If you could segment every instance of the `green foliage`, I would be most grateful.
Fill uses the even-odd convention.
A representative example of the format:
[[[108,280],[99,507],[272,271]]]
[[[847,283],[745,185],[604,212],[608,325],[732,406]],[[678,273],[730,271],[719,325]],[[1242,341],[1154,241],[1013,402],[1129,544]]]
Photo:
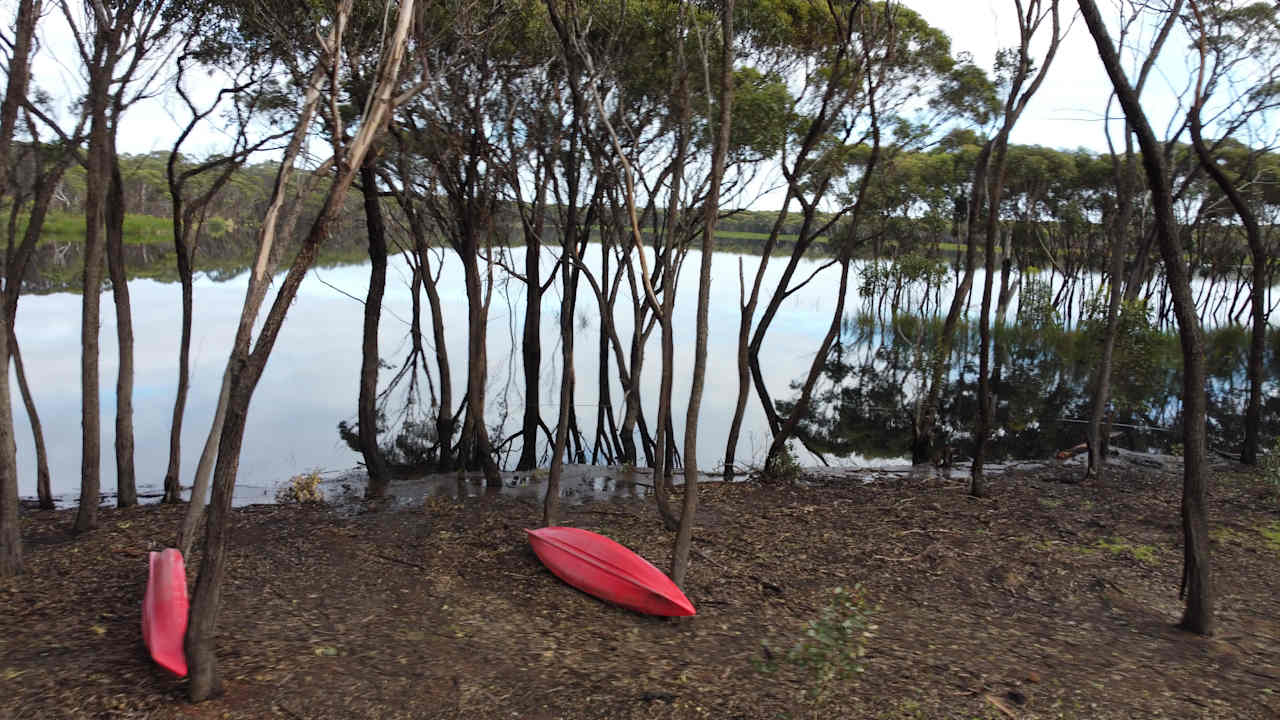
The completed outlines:
[[[1153,314],[1144,300],[1127,301],[1121,306],[1113,354],[1112,397],[1118,406],[1144,410],[1144,400],[1152,396],[1156,386],[1163,383],[1166,370],[1178,362],[1177,354],[1171,346],[1169,337],[1160,331],[1154,322]],[[1096,357],[1106,332],[1106,297],[1109,290],[1105,287],[1086,303],[1085,313],[1086,317],[1080,349],[1086,356]]]
[[[810,696],[816,704],[820,704],[834,688],[837,682],[848,680],[865,670],[862,662],[868,642],[878,627],[870,621],[874,610],[867,604],[862,586],[856,585],[850,590],[837,586],[831,592],[831,600],[820,611],[817,617],[807,622],[802,637],[784,657],[785,661],[810,677]],[[777,665],[772,660],[763,665],[763,670],[773,670]],[[766,654],[772,657],[772,653],[766,647]]]
[[[294,476],[277,490],[275,498],[277,503],[324,503],[324,498],[319,486],[321,481],[320,472],[316,469],[308,472]]]
[[[774,73],[764,74],[755,68],[745,67],[734,70],[733,122],[730,131],[730,152],[741,160],[752,158],[773,158],[781,150],[794,119],[791,114],[792,98],[782,78]]]
[[[1269,486],[1274,500],[1280,505],[1280,437],[1277,437],[1268,450],[1262,455],[1260,464],[1263,475]]]
[[[795,456],[785,444],[778,453],[768,458],[763,469],[760,474],[760,479],[767,482],[790,483],[803,478],[803,468]]]
[[[1157,565],[1156,547],[1152,545],[1136,545],[1128,542],[1122,538],[1115,538],[1111,539],[1103,538],[1096,542],[1096,547],[1114,554],[1129,554],[1142,563],[1149,565]]]

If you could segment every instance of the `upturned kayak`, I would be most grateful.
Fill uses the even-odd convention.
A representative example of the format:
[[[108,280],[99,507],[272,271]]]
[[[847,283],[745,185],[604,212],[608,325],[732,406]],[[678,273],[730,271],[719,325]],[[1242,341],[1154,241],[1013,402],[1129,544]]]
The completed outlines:
[[[149,576],[142,607],[142,626],[143,638],[152,658],[162,667],[180,677],[187,676],[188,670],[184,650],[184,636],[187,625],[189,608],[184,561],[180,551],[170,547],[162,552],[149,552]]]
[[[598,598],[640,613],[662,616],[693,616],[697,611],[681,590],[661,571],[637,554],[609,538],[590,531],[568,527],[549,527],[536,530],[526,530],[534,551],[546,567],[568,584]]]

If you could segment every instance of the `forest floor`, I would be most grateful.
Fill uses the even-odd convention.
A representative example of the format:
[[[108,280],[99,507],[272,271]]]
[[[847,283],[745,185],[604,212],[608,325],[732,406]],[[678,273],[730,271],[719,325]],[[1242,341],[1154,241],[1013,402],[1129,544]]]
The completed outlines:
[[[101,511],[102,528],[79,538],[67,534],[73,511],[23,512],[27,575],[0,583],[0,718],[1080,718],[1280,718],[1280,503],[1260,475],[1225,466],[1215,470],[1210,487],[1217,635],[1207,638],[1180,632],[1180,474],[1176,467],[1123,462],[1105,487],[1069,484],[1081,471],[1076,461],[1009,472],[992,480],[990,499],[967,498],[964,481],[927,474],[865,484],[856,474],[825,476],[818,484],[709,484],[701,487],[694,555],[686,589],[699,615],[677,620],[650,618],[609,606],[562,584],[536,560],[522,529],[538,525],[537,504],[517,498],[428,499],[406,510],[344,513],[323,505],[256,505],[236,510],[217,646],[225,695],[195,707],[186,702],[186,682],[164,674],[144,654],[139,621],[148,549],[160,549],[174,534],[182,508],[157,506]],[[566,506],[564,523],[605,533],[666,568],[672,537],[657,521],[652,500]],[[841,604],[833,589],[855,587],[854,600]],[[200,550],[187,564],[193,582]]]

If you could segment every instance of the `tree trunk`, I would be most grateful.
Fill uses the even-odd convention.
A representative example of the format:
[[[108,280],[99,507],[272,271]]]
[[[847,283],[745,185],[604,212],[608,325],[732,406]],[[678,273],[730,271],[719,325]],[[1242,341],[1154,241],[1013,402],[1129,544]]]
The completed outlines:
[[[371,155],[363,163],[360,170],[368,238],[368,250],[371,263],[369,285],[364,310],[362,357],[358,398],[359,440],[369,478],[366,495],[369,499],[384,497],[390,482],[390,473],[378,443],[377,414],[376,406],[378,373],[380,362],[378,347],[378,332],[387,272],[387,252],[386,237],[375,172],[375,161]]]
[[[181,501],[180,467],[181,461],[181,434],[189,388],[190,369],[190,350],[193,316],[193,274],[191,249],[186,237],[187,231],[181,219],[180,207],[175,199],[175,255],[181,291],[182,315],[177,387],[170,429],[170,448],[168,464],[165,475],[163,503],[176,503]]]
[[[720,192],[731,129],[733,92],[733,20],[734,0],[725,0],[721,7],[721,59],[719,126],[714,142],[709,191],[705,202],[702,252],[700,269],[693,374],[686,416],[684,446],[684,467],[685,485],[681,517],[672,559],[672,580],[683,588],[689,562],[692,533],[696,513],[698,481],[697,442],[698,425],[706,372],[712,261],[715,247],[715,233],[719,210]],[[710,70],[704,66],[704,78]],[[706,90],[711,97],[711,87]],[[674,292],[674,286],[668,290]]]
[[[51,510],[56,507],[51,492],[51,479],[42,426],[32,394],[28,385],[17,338],[10,330],[9,348],[14,364],[19,388],[32,429],[37,461],[37,493],[40,509]]]
[[[468,370],[467,407],[463,425],[463,463],[470,467],[480,466],[484,470],[487,487],[501,486],[501,479],[496,470],[485,422],[485,389],[487,378],[487,307],[483,300],[483,287],[478,265],[478,257],[472,240],[469,244],[473,250],[469,252],[461,253],[464,267],[465,286],[468,299]]]
[[[113,141],[110,152],[110,182],[105,210],[106,222],[106,252],[116,312],[119,363],[116,390],[115,448],[118,492],[117,507],[129,507],[137,504],[136,478],[135,474],[132,400],[134,379],[133,346],[134,342],[131,318],[131,307],[128,289],[123,247],[123,226],[125,213],[123,183]]]
[[[988,177],[986,228],[984,240],[984,278],[979,321],[980,344],[979,349],[978,406],[979,411],[974,434],[975,447],[972,461],[969,494],[974,497],[985,497],[987,493],[984,470],[985,457],[993,423],[993,401],[991,383],[991,308],[995,270],[996,240],[999,233],[1000,201],[1004,184],[1008,130],[1012,123],[1007,122],[1001,133],[997,136],[992,167]]]
[[[90,78],[90,88],[87,100],[91,107],[91,120],[86,172],[85,211],[86,221],[82,294],[81,360],[82,442],[81,490],[78,511],[72,531],[79,533],[98,527],[97,511],[100,500],[100,452],[99,346],[100,300],[103,269],[103,236],[105,196],[110,175],[106,111],[109,73],[96,68]]]
[[[9,340],[11,335],[8,325],[7,313],[0,313],[0,322],[6,327],[0,328],[0,383],[0,578],[14,577],[23,571],[22,547],[18,511],[18,501],[16,453],[8,369],[9,361]]]
[[[1137,97],[1128,81],[1094,0],[1078,0],[1081,11],[1098,48],[1100,56],[1129,122],[1139,138],[1142,160],[1155,207],[1156,233],[1165,265],[1178,324],[1184,363],[1182,397],[1184,460],[1184,479],[1182,503],[1182,524],[1184,535],[1184,566],[1181,589],[1187,604],[1179,627],[1203,635],[1213,634],[1213,597],[1209,567],[1209,545],[1206,497],[1207,450],[1205,432],[1206,397],[1205,392],[1205,356],[1199,320],[1196,316],[1182,244],[1177,234],[1164,156]]]
[[[516,469],[522,471],[532,471],[537,465],[538,432],[540,423],[541,311],[542,291],[540,270],[541,252],[541,238],[545,208],[545,193],[546,181],[545,176],[539,184],[532,208],[534,216],[525,229],[525,268],[526,306],[522,342],[522,349],[525,390],[525,405],[523,410],[521,454],[517,462]]]
[[[438,444],[440,449],[439,462],[441,469],[449,469],[452,464],[450,451],[455,422],[452,401],[452,379],[443,320],[443,310],[435,280],[430,271],[429,252],[425,242],[425,234],[415,231],[416,251],[418,255],[423,284],[428,296],[428,303],[431,309],[434,349],[440,385],[440,403],[437,409],[436,427]]]
[[[569,411],[572,405],[573,387],[575,381],[573,349],[574,342],[573,323],[575,293],[571,279],[569,256],[573,254],[571,228],[565,228],[564,249],[561,259],[561,277],[564,290],[561,307],[560,320],[562,364],[560,399],[554,446],[543,511],[543,526],[555,526],[558,521],[560,484],[568,441],[569,427]]]

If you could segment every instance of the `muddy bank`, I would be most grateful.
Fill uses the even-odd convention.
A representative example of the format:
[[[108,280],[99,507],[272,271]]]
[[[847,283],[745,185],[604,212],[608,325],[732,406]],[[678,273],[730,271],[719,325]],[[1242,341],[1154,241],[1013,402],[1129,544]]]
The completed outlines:
[[[536,561],[521,530],[537,523],[538,503],[525,497],[426,497],[397,511],[342,514],[319,504],[238,508],[218,646],[227,695],[195,708],[185,702],[186,682],[166,677],[144,657],[138,623],[147,549],[169,543],[182,511],[168,506],[103,511],[103,529],[73,540],[66,533],[69,511],[24,513],[29,573],[0,587],[0,717],[145,718],[495,718],[763,718],[790,717],[919,718],[1272,718],[1280,711],[1280,511],[1261,477],[1219,469],[1211,486],[1214,567],[1220,623],[1217,637],[1201,639],[1173,630],[1180,611],[1179,475],[1174,466],[1125,463],[1107,488],[1068,484],[1080,468],[1049,463],[1009,470],[992,482],[992,500],[966,498],[963,480],[936,474],[826,475],[810,485],[710,484],[704,487],[687,592],[700,614],[685,621],[658,620],[610,607],[563,585]],[[665,567],[672,536],[660,528],[651,499],[588,502],[566,508],[566,523],[603,532]],[[876,626],[854,640],[837,629],[852,616]],[[835,636],[863,649],[862,656],[821,650]],[[856,602],[836,602],[835,589],[856,587]]]

